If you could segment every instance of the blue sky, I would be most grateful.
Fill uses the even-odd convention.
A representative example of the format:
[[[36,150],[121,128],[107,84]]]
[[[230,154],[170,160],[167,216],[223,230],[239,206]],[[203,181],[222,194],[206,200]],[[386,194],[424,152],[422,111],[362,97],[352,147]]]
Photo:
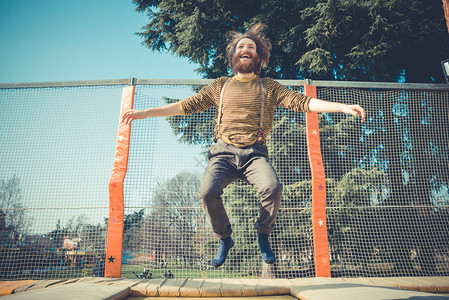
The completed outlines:
[[[0,119],[5,126],[0,127],[0,179],[8,179],[15,175],[19,177],[21,184],[21,194],[31,226],[30,233],[42,233],[54,229],[59,218],[63,226],[72,217],[87,214],[88,223],[102,222],[108,211],[108,184],[114,162],[121,96],[121,87],[105,88],[80,88],[0,90]],[[130,0],[111,1],[97,0],[58,1],[54,0],[24,0],[20,1],[0,0],[0,83],[119,79],[134,77],[144,79],[191,79],[202,78],[193,71],[198,67],[189,63],[188,59],[154,52],[141,45],[142,40],[137,34],[149,19],[137,11]],[[198,166],[201,148],[179,144],[164,118],[141,121],[136,127],[151,133],[148,142],[144,141],[143,148],[150,151],[149,163],[142,158],[135,166],[144,179],[128,188],[133,205],[147,205],[156,182],[162,182],[182,171],[201,173],[204,166]],[[175,89],[168,91],[148,88],[151,92],[145,95],[145,105],[150,107],[163,105],[162,96],[188,97],[190,91]],[[169,147],[171,151],[159,152],[150,152],[154,145]]]
[[[129,0],[110,1],[106,0],[78,0],[74,1],[48,0],[24,0],[18,1],[0,0],[0,39],[2,46],[0,50],[0,83],[114,79],[120,79],[132,77],[148,79],[161,78],[178,78],[183,79],[202,78],[193,71],[199,66],[189,63],[188,58],[182,58],[166,53],[153,52],[148,48],[141,45],[142,39],[136,35],[148,21],[148,17],[136,11],[133,3]]]

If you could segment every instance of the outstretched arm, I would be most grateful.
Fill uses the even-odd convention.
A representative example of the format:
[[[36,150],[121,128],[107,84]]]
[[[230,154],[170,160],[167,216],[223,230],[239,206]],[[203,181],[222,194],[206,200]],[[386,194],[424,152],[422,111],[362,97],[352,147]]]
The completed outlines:
[[[180,103],[176,102],[177,103],[172,103],[164,106],[142,110],[130,110],[124,113],[122,119],[128,126],[131,122],[136,119],[144,119],[150,117],[162,117],[173,116],[182,114]]]
[[[357,116],[357,115],[361,116],[361,122],[364,122],[365,118],[365,110],[361,106],[357,105],[348,105],[341,103],[324,101],[316,98],[312,98],[309,103],[309,112],[317,112],[324,113],[339,112],[351,115]]]

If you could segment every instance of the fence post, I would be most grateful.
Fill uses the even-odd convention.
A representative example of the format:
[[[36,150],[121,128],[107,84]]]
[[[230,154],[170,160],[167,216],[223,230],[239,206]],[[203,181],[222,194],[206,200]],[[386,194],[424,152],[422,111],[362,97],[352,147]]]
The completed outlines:
[[[319,130],[318,113],[306,113],[306,126],[309,161],[312,177],[312,223],[314,250],[315,272],[315,277],[331,277],[328,240],[326,220],[326,181],[321,152]],[[316,86],[311,85],[311,81],[306,79],[305,90],[305,95],[317,98]]]
[[[123,242],[124,212],[124,195],[123,184],[127,169],[128,162],[131,125],[127,125],[121,120],[123,113],[133,108],[135,89],[134,84],[123,88],[121,104],[121,108],[115,158],[113,169],[109,184],[109,214],[107,238],[105,266],[105,277],[110,277],[121,278],[121,272],[122,252]]]

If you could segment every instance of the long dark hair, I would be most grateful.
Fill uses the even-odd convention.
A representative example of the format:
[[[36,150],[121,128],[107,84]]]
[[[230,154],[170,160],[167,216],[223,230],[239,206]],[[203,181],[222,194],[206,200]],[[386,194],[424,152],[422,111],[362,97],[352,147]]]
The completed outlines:
[[[260,58],[260,62],[257,67],[255,71],[256,74],[259,75],[262,69],[266,67],[268,64],[272,47],[271,43],[265,35],[266,24],[258,23],[249,28],[244,34],[235,31],[231,31],[227,33],[227,37],[229,42],[226,49],[228,61],[228,66],[235,72],[233,64],[232,59],[236,51],[236,47],[239,41],[245,38],[248,38],[254,41],[256,45],[256,50]]]

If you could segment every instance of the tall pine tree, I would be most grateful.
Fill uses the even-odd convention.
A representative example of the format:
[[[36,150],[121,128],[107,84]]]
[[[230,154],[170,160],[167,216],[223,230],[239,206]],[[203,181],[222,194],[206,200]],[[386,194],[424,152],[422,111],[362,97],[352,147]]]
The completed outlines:
[[[273,0],[245,1],[191,0],[187,1],[167,0],[134,0],[137,10],[148,14],[149,22],[140,34],[149,48],[158,51],[165,51],[187,58],[194,63],[199,65],[198,72],[206,78],[213,78],[228,74],[225,52],[226,42],[225,33],[231,30],[243,31],[255,22],[262,22],[268,25],[268,35],[273,43],[273,49],[270,63],[264,74],[274,78],[298,79],[305,78],[331,80],[394,81],[405,79],[408,82],[440,82],[444,80],[440,64],[442,60],[448,58],[448,37],[441,0],[293,0],[277,1]]]

